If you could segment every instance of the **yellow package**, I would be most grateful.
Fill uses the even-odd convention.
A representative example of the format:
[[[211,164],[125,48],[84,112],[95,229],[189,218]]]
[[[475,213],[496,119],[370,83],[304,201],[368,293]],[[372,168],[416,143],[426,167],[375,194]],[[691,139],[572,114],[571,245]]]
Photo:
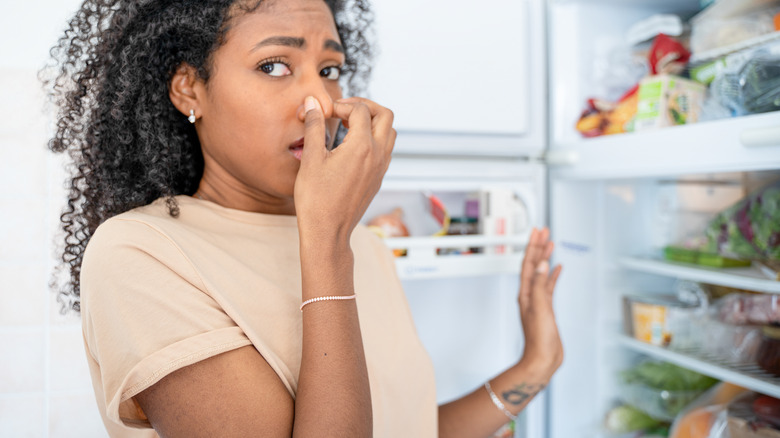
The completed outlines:
[[[667,307],[662,305],[639,302],[634,301],[631,306],[633,323],[633,332],[636,339],[653,345],[662,346],[668,346],[671,340],[671,335],[666,328],[666,317]]]

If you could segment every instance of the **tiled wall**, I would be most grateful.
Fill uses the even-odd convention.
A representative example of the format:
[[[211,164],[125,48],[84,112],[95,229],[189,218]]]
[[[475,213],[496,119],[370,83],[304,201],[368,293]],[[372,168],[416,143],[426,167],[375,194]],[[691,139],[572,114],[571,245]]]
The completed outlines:
[[[64,199],[64,183],[63,157],[47,152],[46,143],[51,127],[51,118],[45,115],[43,93],[35,75],[45,61],[48,47],[53,43],[66,18],[79,2],[75,0],[47,0],[32,2],[5,2],[0,15],[0,38],[5,41],[0,62],[0,437],[107,437],[97,411],[85,359],[78,315],[63,316],[47,284],[55,261],[55,235],[58,230],[58,218]]]
[[[55,262],[55,238],[57,234],[58,218],[64,199],[62,158],[47,151],[46,144],[49,124],[42,110],[43,100],[34,70],[16,69],[0,69],[0,162],[2,166],[0,173],[0,259],[0,382],[0,436],[19,437],[99,437],[107,436],[97,413],[84,353],[78,315],[61,315],[53,293],[47,285]]]

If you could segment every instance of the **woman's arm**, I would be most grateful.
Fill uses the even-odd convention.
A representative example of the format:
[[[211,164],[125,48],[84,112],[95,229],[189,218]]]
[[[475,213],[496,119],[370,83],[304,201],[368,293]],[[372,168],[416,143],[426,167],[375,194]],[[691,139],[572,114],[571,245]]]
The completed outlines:
[[[301,166],[295,185],[295,203],[299,226],[304,300],[330,296],[350,296],[354,294],[353,275],[354,259],[349,243],[352,232],[379,188],[388,165],[395,138],[390,111],[365,99],[350,99],[334,103],[331,116],[341,118],[350,130],[343,143],[336,149],[328,151],[324,143],[326,132],[324,114],[318,102],[312,98],[306,98],[306,130]],[[303,310],[303,352],[298,394],[295,405],[295,436],[369,437],[372,433],[372,409],[369,384],[355,300],[341,301],[321,301],[308,304]]]
[[[489,386],[499,403],[493,401],[487,387],[481,387],[459,399],[439,407],[439,437],[467,437],[472,438],[489,436],[509,421],[509,415],[517,415],[546,385],[563,360],[563,350],[553,311],[552,302],[554,288],[561,271],[560,265],[549,273],[549,259],[553,250],[553,243],[549,241],[549,231],[545,229],[540,231],[532,230],[522,267],[520,288],[518,299],[525,341],[524,354],[518,363],[489,381]]]

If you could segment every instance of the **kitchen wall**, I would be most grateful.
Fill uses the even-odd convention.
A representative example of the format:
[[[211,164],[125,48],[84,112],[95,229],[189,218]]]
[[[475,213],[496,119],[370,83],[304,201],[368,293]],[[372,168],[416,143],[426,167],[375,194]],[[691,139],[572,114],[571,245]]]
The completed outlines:
[[[56,262],[55,255],[59,213],[65,200],[63,158],[47,151],[46,144],[53,120],[51,109],[46,110],[37,72],[47,61],[48,50],[64,27],[66,20],[79,4],[78,0],[41,0],[33,2],[3,0],[0,4],[0,40],[3,46],[0,61],[0,192],[0,350],[0,437],[107,437],[97,412],[84,354],[78,315],[61,315],[55,295],[47,285]]]

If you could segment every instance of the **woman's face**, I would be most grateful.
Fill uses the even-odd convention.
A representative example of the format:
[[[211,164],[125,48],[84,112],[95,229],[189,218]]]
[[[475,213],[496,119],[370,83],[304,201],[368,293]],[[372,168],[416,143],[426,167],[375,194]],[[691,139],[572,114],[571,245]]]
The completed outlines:
[[[222,205],[245,210],[279,214],[294,214],[293,189],[300,162],[304,131],[304,115],[303,104],[306,96],[314,96],[322,104],[328,127],[327,145],[331,146],[340,120],[331,118],[333,101],[342,97],[338,78],[345,57],[331,12],[323,0],[266,0],[256,11],[237,18],[228,32],[225,43],[213,53],[212,75],[201,91],[203,98],[198,99],[200,117],[196,125],[204,155],[205,168],[200,190]]]

